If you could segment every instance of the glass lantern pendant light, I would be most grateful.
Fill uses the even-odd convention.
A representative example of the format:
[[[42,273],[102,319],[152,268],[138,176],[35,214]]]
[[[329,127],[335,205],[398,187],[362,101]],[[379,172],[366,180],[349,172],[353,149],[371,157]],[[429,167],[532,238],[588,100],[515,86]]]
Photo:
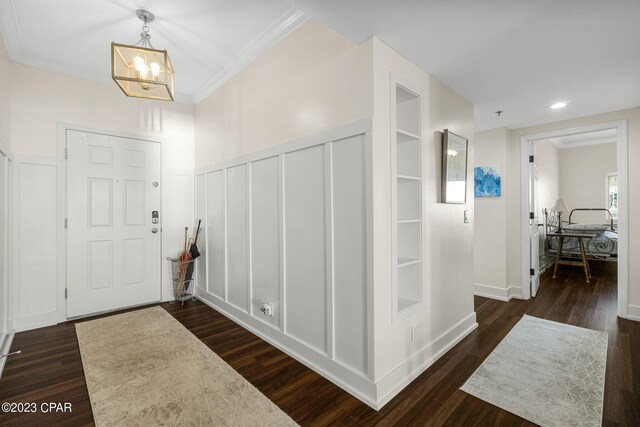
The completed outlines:
[[[154,21],[155,17],[151,12],[143,9],[137,9],[136,14],[143,23],[140,41],[133,45],[120,44],[113,42],[111,46],[112,66],[112,78],[127,96],[152,99],[174,101],[174,71],[166,50],[154,49],[150,42],[150,37],[148,24]]]

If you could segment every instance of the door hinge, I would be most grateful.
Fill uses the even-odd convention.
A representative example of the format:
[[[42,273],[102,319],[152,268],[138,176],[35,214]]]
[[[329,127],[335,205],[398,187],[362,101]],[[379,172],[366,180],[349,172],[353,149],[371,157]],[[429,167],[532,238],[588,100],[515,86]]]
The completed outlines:
[[[64,158],[67,159],[68,159],[68,150],[66,147],[64,153]]]
[[[530,155],[529,158],[529,163],[534,163],[535,159],[533,155]]]
[[[68,295],[68,288],[65,288],[65,299],[67,299]]]
[[[65,218],[64,222],[64,226],[66,230],[68,227],[68,218]]]
[[[530,212],[529,215],[529,219],[533,219],[532,220],[536,217],[535,216],[534,212]]]
[[[535,271],[534,269],[530,269],[530,276],[534,276],[535,275]]]

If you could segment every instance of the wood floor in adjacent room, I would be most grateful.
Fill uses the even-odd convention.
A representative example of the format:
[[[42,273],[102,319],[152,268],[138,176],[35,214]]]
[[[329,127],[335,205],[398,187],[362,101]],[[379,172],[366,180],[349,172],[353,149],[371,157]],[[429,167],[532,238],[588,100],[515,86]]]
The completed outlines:
[[[603,425],[640,426],[640,323],[616,318],[617,298],[615,264],[592,263],[592,284],[585,284],[581,269],[561,266],[557,280],[544,274],[538,296],[528,301],[514,300],[508,303],[477,297],[475,303],[479,327],[420,376],[381,410],[376,412],[330,382],[200,302],[179,305],[161,304],[164,308],[242,375],[301,425],[465,425],[532,425],[525,420],[462,392],[459,388],[525,313],[536,317],[609,332],[609,343],[606,376]],[[22,354],[9,357],[0,383],[0,402],[71,402],[73,412],[64,414],[0,414],[0,425],[92,425],[93,419],[73,323],[68,323],[21,333],[15,336],[11,351],[22,350]]]

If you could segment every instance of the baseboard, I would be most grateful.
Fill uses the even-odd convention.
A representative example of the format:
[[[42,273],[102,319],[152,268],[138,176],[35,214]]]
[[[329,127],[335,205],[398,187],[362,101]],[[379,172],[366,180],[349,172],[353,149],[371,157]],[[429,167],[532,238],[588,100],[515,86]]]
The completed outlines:
[[[522,299],[522,288],[519,286],[511,286],[507,289],[508,301],[514,298],[518,299]]]
[[[628,305],[627,314],[627,319],[636,321],[640,321],[640,306]]]
[[[518,299],[522,299],[522,289],[518,286],[511,286],[507,288],[498,287],[474,283],[474,295],[498,300],[507,302],[514,298]]]
[[[472,313],[420,350],[409,359],[398,366],[376,383],[362,374],[354,371],[282,333],[279,329],[267,324],[232,306],[210,293],[205,292],[197,294],[200,300],[211,307],[311,369],[360,400],[375,410],[379,410],[412,381],[416,378],[438,359],[470,333],[477,328],[475,313]]]
[[[1,343],[0,350],[0,355],[9,354],[14,336],[13,331],[7,333],[2,335],[2,339],[0,342]],[[0,377],[2,376],[3,370],[7,360],[7,356],[0,359]]]
[[[49,321],[45,321],[31,324],[21,324],[17,322],[15,322],[19,324],[13,328],[16,333],[19,332],[23,332],[36,329],[57,325],[59,322],[56,320],[47,320]]]
[[[498,300],[503,301],[509,301],[508,291],[506,288],[502,288],[474,283],[474,295]]]
[[[198,299],[272,345],[295,359],[374,409],[379,408],[376,398],[376,384],[362,374],[346,367],[283,333],[278,329],[257,319],[225,302],[216,296],[207,292],[198,292]]]
[[[390,372],[377,382],[378,392],[379,397],[375,409],[380,409],[443,355],[479,326],[476,322],[476,314],[473,312],[424,347]]]

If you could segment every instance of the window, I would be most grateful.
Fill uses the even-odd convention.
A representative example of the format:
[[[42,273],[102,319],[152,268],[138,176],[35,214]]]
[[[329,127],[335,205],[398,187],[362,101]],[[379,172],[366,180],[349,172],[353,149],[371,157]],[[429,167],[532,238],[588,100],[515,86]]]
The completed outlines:
[[[615,220],[618,216],[618,178],[617,174],[607,174],[607,207]]]

